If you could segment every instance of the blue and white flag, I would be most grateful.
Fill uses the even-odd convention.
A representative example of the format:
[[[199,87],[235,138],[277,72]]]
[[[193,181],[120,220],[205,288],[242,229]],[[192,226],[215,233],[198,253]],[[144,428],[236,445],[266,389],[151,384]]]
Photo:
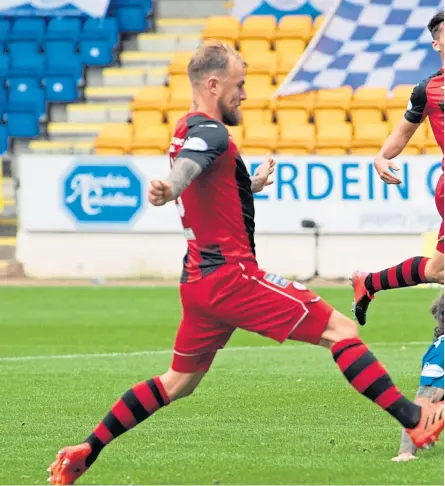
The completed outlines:
[[[334,0],[235,0],[231,15],[241,20],[250,15],[274,15],[278,20],[287,15],[309,15],[314,18],[319,15],[327,12],[332,6]]]
[[[415,84],[431,75],[441,67],[440,55],[431,48],[431,35],[427,28],[428,21],[443,8],[442,0],[340,0],[333,10],[327,17],[326,22],[308,46],[304,54],[277,91],[278,96],[294,94],[310,90],[336,88],[347,84],[354,89],[360,86],[391,88],[400,84]]]
[[[0,16],[56,16],[79,15],[86,14],[93,17],[103,17],[106,15],[110,0],[0,0]]]

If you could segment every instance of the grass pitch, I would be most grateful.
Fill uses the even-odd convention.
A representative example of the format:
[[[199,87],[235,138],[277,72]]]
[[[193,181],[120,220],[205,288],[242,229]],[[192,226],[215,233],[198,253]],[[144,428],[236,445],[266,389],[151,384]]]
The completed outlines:
[[[280,346],[261,337],[237,331],[225,352],[220,352],[210,372],[193,396],[169,406],[108,446],[79,484],[211,484],[216,481],[229,484],[443,484],[443,445],[419,453],[420,460],[396,465],[390,461],[399,446],[400,427],[392,418],[353,390],[339,372],[328,351],[314,347],[290,343]],[[134,384],[164,371],[170,363],[170,351],[180,315],[178,289],[92,287],[88,288],[0,288],[0,459],[0,484],[46,484],[46,469],[59,448],[82,441],[121,394]],[[422,354],[432,339],[434,323],[429,314],[429,306],[439,291],[430,289],[409,289],[380,294],[371,307],[368,325],[362,329],[362,336],[385,365],[402,391],[412,398],[417,387]],[[321,289],[322,296],[348,314],[352,297],[350,288]]]

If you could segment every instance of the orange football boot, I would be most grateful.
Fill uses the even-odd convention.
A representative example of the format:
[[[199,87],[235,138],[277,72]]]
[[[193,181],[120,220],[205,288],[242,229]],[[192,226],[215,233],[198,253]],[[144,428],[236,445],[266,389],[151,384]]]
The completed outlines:
[[[355,271],[352,276],[352,285],[354,293],[354,301],[352,310],[354,314],[355,318],[362,326],[366,324],[366,315],[369,304],[374,299],[374,295],[369,294],[365,286],[365,280],[369,273],[359,271]]]
[[[444,401],[421,407],[421,417],[419,423],[415,428],[406,430],[414,444],[419,448],[438,442],[440,433],[444,428]]]
[[[58,452],[56,459],[47,470],[50,474],[48,481],[53,485],[73,485],[80,476],[87,471],[86,460],[88,456],[92,451],[91,446],[87,443],[83,443],[76,446],[67,447]]]

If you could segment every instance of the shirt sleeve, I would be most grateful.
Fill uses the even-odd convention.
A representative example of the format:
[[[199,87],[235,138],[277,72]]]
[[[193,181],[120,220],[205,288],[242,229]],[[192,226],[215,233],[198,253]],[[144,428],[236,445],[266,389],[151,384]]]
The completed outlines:
[[[426,105],[427,107],[427,102],[426,83],[422,82],[414,87],[405,114],[405,119],[410,122],[415,124],[420,123],[424,119],[427,114]]]
[[[229,144],[229,139],[228,132],[225,126],[213,120],[207,120],[199,123],[192,127],[188,132],[183,146],[177,158],[187,158],[192,160],[199,164],[204,170],[211,166],[221,154],[228,150]]]

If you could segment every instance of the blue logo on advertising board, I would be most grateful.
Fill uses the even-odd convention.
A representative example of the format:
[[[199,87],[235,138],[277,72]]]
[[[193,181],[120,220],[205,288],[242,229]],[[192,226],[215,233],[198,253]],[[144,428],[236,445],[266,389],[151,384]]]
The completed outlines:
[[[63,184],[63,197],[65,205],[78,223],[97,223],[120,224],[129,223],[142,207],[142,185],[140,179],[132,168],[127,165],[113,165],[78,165],[67,176]]]

